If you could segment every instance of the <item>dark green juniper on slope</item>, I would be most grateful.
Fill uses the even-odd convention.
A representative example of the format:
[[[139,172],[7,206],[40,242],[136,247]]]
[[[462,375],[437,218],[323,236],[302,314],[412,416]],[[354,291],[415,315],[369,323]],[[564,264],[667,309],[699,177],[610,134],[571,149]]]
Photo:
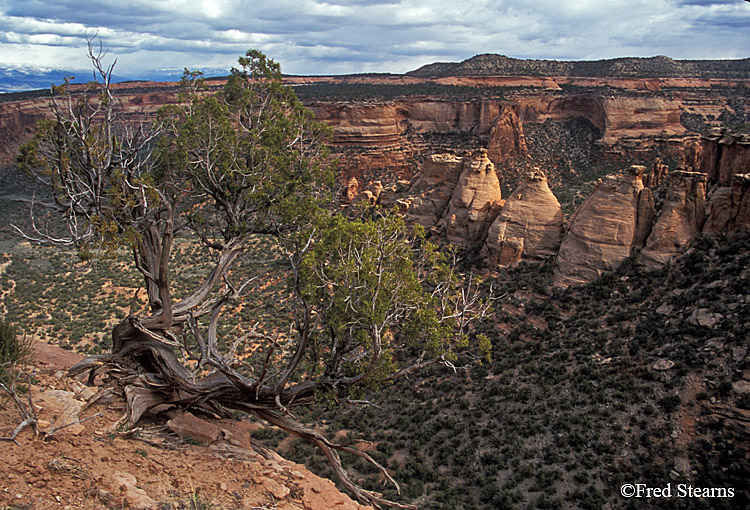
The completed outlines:
[[[750,398],[733,390],[746,367],[747,333],[750,329],[750,301],[746,293],[750,269],[749,234],[729,239],[700,238],[686,257],[661,271],[649,272],[632,259],[615,272],[586,287],[550,291],[551,268],[523,265],[507,271],[495,281],[503,298],[497,302],[494,318],[502,333],[493,333],[492,363],[454,373],[436,369],[367,397],[381,406],[337,412],[312,408],[312,416],[326,421],[329,432],[375,441],[369,454],[393,471],[408,499],[429,509],[540,508],[746,508],[750,501],[747,489],[749,449],[746,427]],[[734,488],[733,498],[627,499],[620,496],[620,487],[627,483],[674,487]],[[723,318],[713,330],[696,324],[690,317],[703,308],[722,314]],[[309,447],[295,443],[283,455],[322,469],[320,462],[309,460]],[[361,463],[362,484],[381,487],[380,476]]]

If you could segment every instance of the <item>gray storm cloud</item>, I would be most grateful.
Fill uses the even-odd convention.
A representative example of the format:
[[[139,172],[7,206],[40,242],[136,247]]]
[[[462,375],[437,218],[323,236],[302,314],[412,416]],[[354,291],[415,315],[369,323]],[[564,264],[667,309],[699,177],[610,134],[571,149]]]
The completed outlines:
[[[136,76],[147,68],[203,68],[228,69],[247,48],[259,48],[281,63],[285,72],[299,74],[330,74],[360,72],[404,72],[434,61],[459,61],[479,53],[497,53],[523,58],[592,59],[626,56],[667,55],[674,58],[746,58],[750,53],[750,3],[740,0],[628,0],[604,3],[599,0],[541,1],[507,0],[450,0],[358,0],[282,0],[272,1],[206,0],[123,1],[102,0],[78,1],[0,0],[0,65],[11,67],[34,66],[75,69],[85,67],[85,36],[97,33],[110,53],[118,58],[119,74]]]

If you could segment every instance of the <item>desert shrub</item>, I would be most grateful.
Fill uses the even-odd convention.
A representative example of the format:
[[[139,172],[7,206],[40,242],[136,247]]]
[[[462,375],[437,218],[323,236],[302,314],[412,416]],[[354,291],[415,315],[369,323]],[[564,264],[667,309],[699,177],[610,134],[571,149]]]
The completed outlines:
[[[31,338],[24,335],[19,335],[18,328],[14,325],[4,319],[0,319],[0,380],[7,381],[10,371],[14,366],[27,360],[31,354],[33,346]]]

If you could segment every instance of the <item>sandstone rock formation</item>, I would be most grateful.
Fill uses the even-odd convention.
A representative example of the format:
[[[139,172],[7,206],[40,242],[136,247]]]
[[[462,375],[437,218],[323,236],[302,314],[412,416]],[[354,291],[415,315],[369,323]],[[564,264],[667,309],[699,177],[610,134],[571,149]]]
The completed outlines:
[[[528,260],[539,260],[555,255],[559,248],[564,234],[562,209],[558,201],[548,186],[547,179],[543,172],[537,168],[525,178],[507,199],[498,216],[491,225],[481,254],[486,257],[491,265],[507,266],[522,258]]]
[[[378,203],[384,188],[381,181],[374,181],[369,183],[362,192],[357,193],[351,203],[364,203],[374,205]],[[353,176],[351,179],[357,180]]]
[[[341,198],[344,203],[350,203],[356,198],[359,193],[359,182],[356,177],[353,176],[348,179],[347,184],[342,193],[342,197]]]
[[[657,157],[653,162],[648,172],[644,173],[643,178],[643,185],[649,188],[655,188],[665,182],[669,171],[669,166],[661,162],[661,158]]]
[[[666,97],[652,96],[613,96],[604,99],[603,107],[606,113],[606,124],[603,134],[603,142],[608,145],[618,143],[624,138],[636,138],[646,136],[677,136],[685,134],[686,130],[680,121],[681,107],[680,101]]]
[[[480,246],[490,225],[503,205],[499,181],[493,163],[488,159],[486,150],[482,149],[475,154],[470,153],[462,157],[451,154],[438,154],[429,156],[422,169],[412,180],[407,196],[396,201],[397,206],[402,210],[410,221],[417,222],[427,228],[440,228],[449,242],[459,247]]]
[[[494,124],[489,134],[488,151],[488,156],[491,161],[496,164],[512,158],[524,157],[529,153],[526,144],[522,124],[514,108],[507,106],[502,109],[500,116]]]
[[[639,228],[639,222],[643,225],[647,224],[648,211],[638,210],[649,202],[641,200],[640,196],[644,189],[641,177],[646,168],[642,166],[632,166],[630,170],[621,174],[609,176],[598,185],[592,194],[578,209],[570,220],[570,226],[564,237],[556,259],[553,276],[553,284],[562,287],[587,283],[596,279],[603,273],[616,269],[631,253],[636,241],[637,233],[646,227]]]
[[[454,189],[463,170],[464,158],[451,154],[435,154],[427,157],[421,171],[413,177],[407,198],[399,199],[397,203],[411,221],[415,221],[427,228],[434,227],[444,214]]]
[[[727,233],[742,229],[750,229],[750,173],[744,174],[734,174],[731,186],[724,186],[718,187],[711,192],[706,210],[706,220],[702,230],[710,234]]]
[[[711,134],[703,139],[702,157],[699,171],[707,174],[709,182],[717,182],[728,186],[732,181],[732,175],[750,173],[750,135],[733,135],[721,129],[715,129]]]
[[[638,202],[636,231],[633,246],[636,249],[643,249],[652,230],[655,214],[655,204],[652,192],[649,188],[645,188],[640,192]]]
[[[688,246],[695,234],[702,229],[705,217],[706,175],[701,173],[678,170],[670,174],[670,180],[664,205],[660,214],[649,236],[645,247],[641,252],[641,260],[648,267],[660,267],[680,253]]]
[[[444,227],[447,241],[461,248],[479,244],[500,209],[501,193],[500,184],[493,164],[487,156],[486,150],[482,149],[477,155],[467,156],[464,160],[463,169],[449,201],[447,210],[441,223]]]

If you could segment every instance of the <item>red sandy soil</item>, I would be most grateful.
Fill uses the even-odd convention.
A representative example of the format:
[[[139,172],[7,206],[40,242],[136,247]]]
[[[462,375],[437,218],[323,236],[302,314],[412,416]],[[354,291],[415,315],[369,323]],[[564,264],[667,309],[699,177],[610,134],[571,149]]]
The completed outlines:
[[[24,370],[31,376],[31,390],[18,393],[27,409],[29,394],[39,421],[38,435],[30,425],[19,433],[15,441],[0,441],[0,510],[61,509],[72,510],[136,508],[166,510],[191,509],[305,509],[310,510],[363,508],[336,489],[332,482],[313,475],[303,467],[278,457],[268,460],[253,451],[249,443],[249,431],[254,424],[246,421],[212,420],[221,430],[220,439],[206,446],[183,441],[160,422],[149,423],[129,432],[115,427],[125,409],[122,398],[109,394],[87,405],[99,388],[88,388],[68,376],[65,370],[80,359],[78,355],[47,344],[38,344],[33,363]],[[0,437],[9,437],[22,420],[15,403],[4,394],[0,398]],[[70,421],[83,421],[47,434],[49,430],[65,423],[65,407],[82,408]]]

